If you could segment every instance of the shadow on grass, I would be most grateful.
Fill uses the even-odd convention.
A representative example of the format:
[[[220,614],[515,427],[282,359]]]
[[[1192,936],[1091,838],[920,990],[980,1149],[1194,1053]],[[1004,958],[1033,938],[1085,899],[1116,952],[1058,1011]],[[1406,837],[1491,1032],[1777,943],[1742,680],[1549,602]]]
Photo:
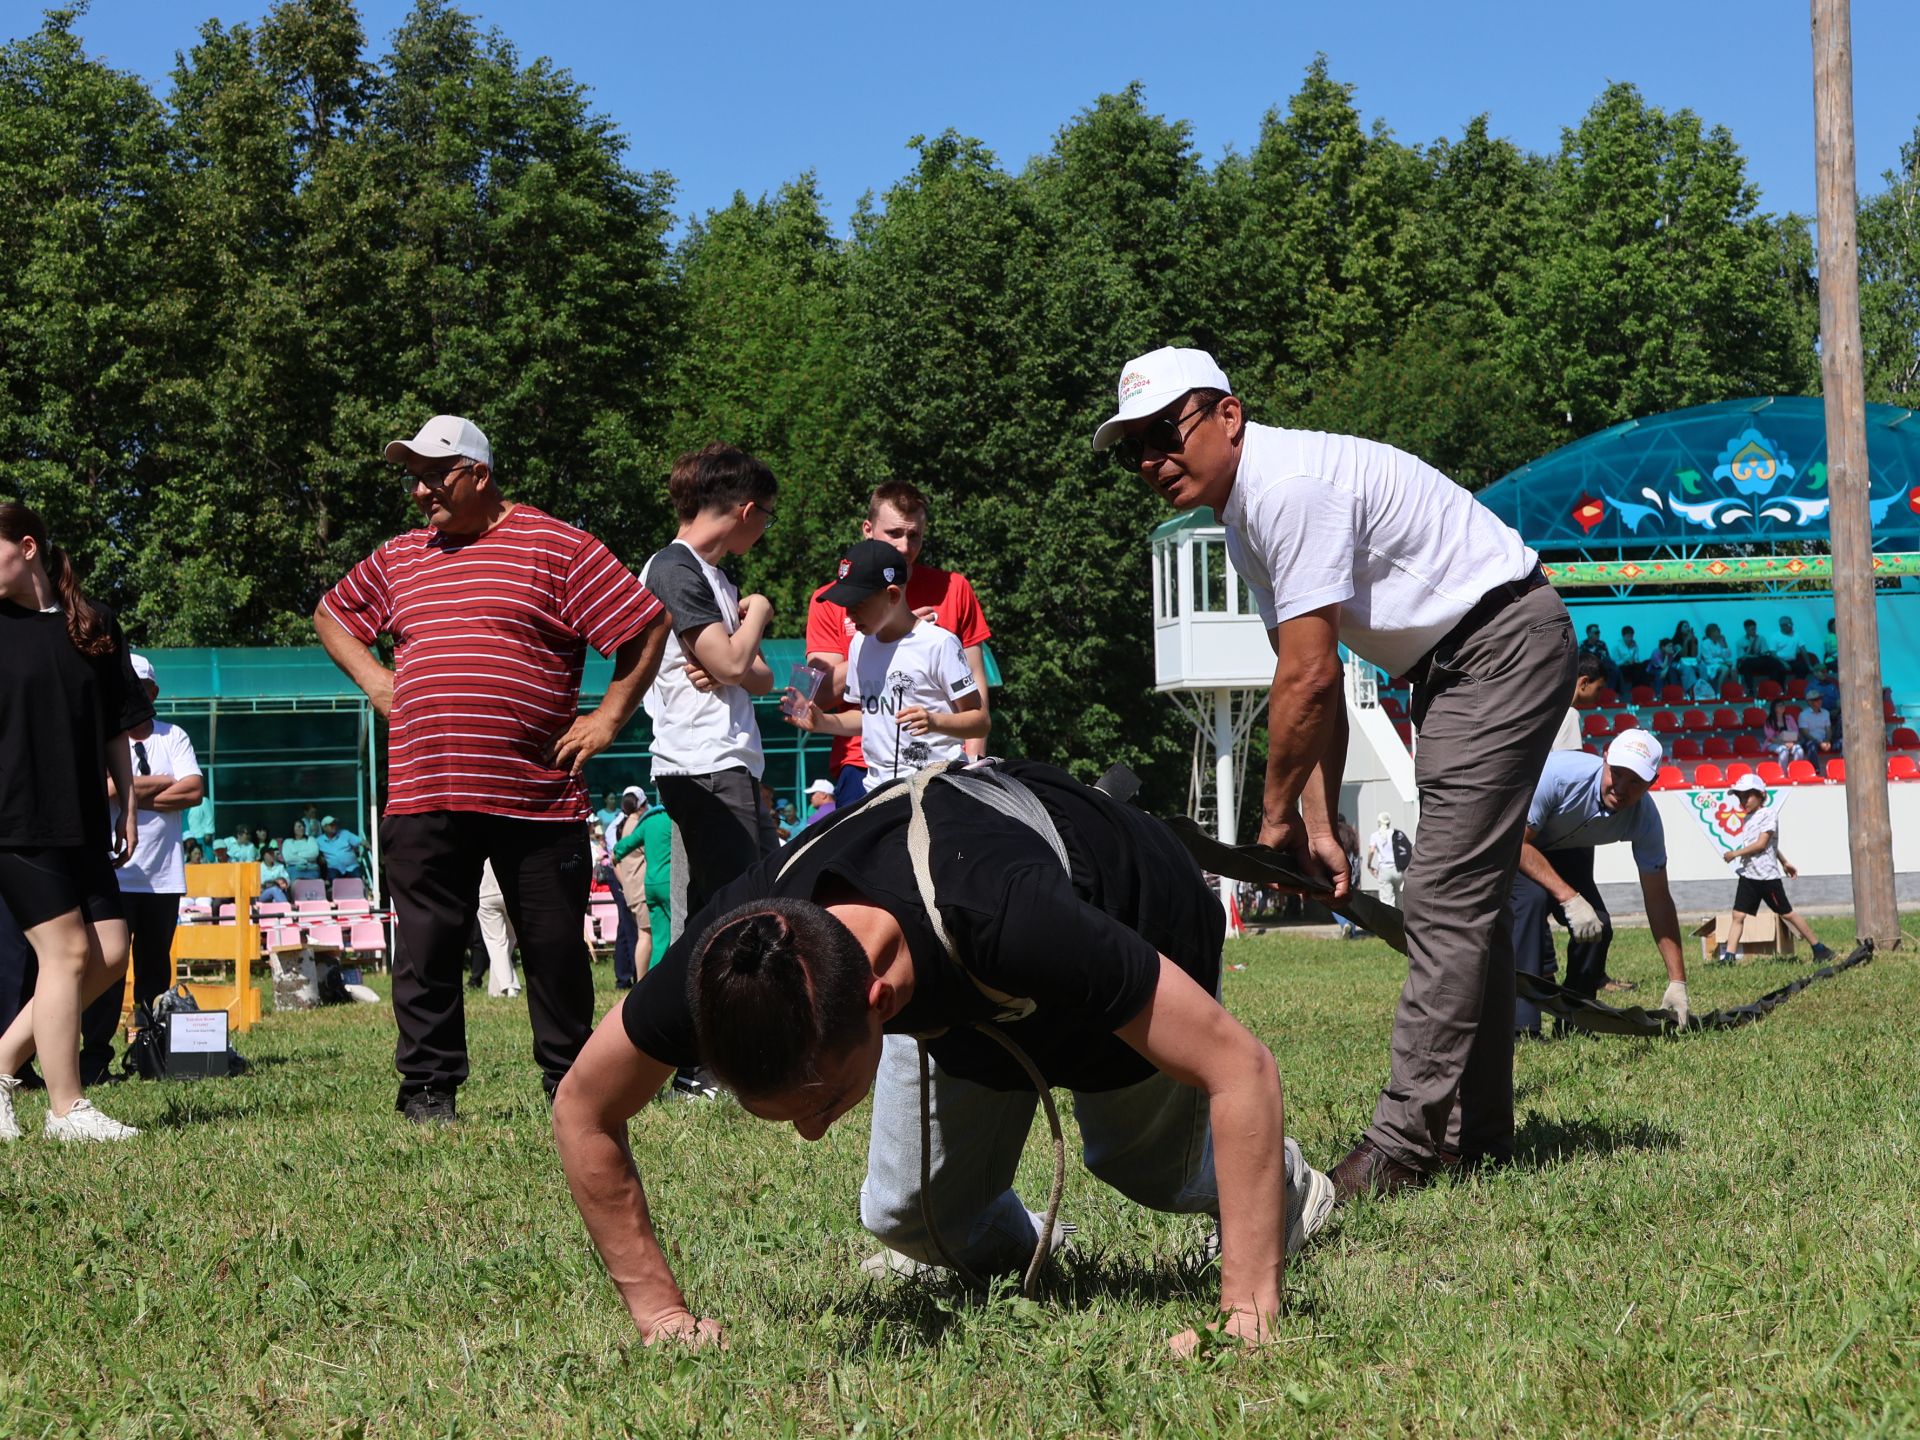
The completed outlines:
[[[1577,1119],[1556,1121],[1531,1113],[1516,1131],[1511,1167],[1517,1169],[1542,1169],[1581,1154],[1609,1155],[1620,1152],[1679,1148],[1679,1133],[1644,1121],[1617,1123]]]

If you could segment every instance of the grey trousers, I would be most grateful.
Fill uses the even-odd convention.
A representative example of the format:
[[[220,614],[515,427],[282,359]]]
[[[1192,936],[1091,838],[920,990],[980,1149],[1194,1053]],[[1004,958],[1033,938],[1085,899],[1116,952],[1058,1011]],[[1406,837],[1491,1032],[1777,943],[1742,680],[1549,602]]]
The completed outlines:
[[[1530,799],[1571,696],[1576,658],[1571,622],[1559,595],[1542,586],[1506,606],[1432,662],[1429,680],[1416,697],[1419,727],[1415,769],[1421,820],[1403,891],[1410,964],[1392,1034],[1390,1079],[1378,1100],[1368,1137],[1391,1157],[1424,1172],[1455,1157],[1507,1153],[1513,1137],[1514,945],[1508,904]]]

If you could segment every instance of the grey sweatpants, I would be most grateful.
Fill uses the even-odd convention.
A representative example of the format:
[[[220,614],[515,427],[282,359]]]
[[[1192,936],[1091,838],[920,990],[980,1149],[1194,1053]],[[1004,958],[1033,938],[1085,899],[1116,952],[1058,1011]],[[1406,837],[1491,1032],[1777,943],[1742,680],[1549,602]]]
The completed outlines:
[[[1513,1138],[1514,951],[1508,901],[1531,797],[1572,694],[1576,654],[1570,619],[1557,593],[1542,586],[1503,608],[1447,653],[1435,653],[1428,682],[1415,697],[1419,728],[1415,768],[1421,820],[1403,891],[1410,968],[1395,1017],[1389,1083],[1378,1099],[1369,1138],[1391,1157],[1425,1172],[1451,1157],[1506,1153]]]

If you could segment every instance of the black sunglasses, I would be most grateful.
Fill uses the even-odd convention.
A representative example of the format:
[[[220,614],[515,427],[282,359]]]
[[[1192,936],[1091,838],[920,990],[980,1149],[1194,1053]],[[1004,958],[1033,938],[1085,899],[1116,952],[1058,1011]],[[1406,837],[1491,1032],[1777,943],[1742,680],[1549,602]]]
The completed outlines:
[[[1180,454],[1183,450],[1187,439],[1202,420],[1212,412],[1226,397],[1217,395],[1191,414],[1177,419],[1163,415],[1155,419],[1141,431],[1124,437],[1113,446],[1112,452],[1117,462],[1128,471],[1138,471],[1147,449],[1166,455]]]

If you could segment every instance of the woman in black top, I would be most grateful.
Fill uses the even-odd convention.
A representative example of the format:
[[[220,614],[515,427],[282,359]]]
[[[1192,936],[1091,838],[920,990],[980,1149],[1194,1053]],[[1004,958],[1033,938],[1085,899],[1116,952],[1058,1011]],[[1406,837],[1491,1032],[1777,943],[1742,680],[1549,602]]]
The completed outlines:
[[[78,1063],[79,1019],[84,1005],[123,979],[128,957],[128,935],[113,869],[134,853],[137,809],[123,802],[109,827],[107,776],[118,799],[133,795],[128,732],[152,717],[152,707],[134,678],[124,639],[110,611],[86,599],[65,553],[51,544],[40,516],[22,504],[0,504],[0,715],[0,895],[35,951],[40,971],[35,995],[0,1037],[0,1139],[19,1138],[12,1100],[15,1073],[37,1052],[50,1099],[44,1133],[61,1140],[120,1140],[139,1133],[99,1113],[81,1094]]]
[[[644,1339],[718,1340],[718,1326],[690,1311],[654,1235],[646,1197],[627,1142],[627,1122],[682,1066],[707,1064],[752,1114],[817,1140],[871,1091],[874,1097],[862,1221],[898,1259],[1000,1272],[1026,1262],[1043,1230],[1012,1189],[1037,1097],[1028,1075],[978,1022],[1017,1042],[1049,1087],[1071,1089],[1087,1169],[1143,1206],[1220,1220],[1221,1331],[1255,1343],[1271,1337],[1286,1256],[1327,1219],[1334,1191],[1285,1138],[1280,1080],[1271,1054],[1217,1002],[1224,920],[1218,899],[1167,827],[1054,769],[1020,760],[997,766],[1045,810],[1045,828],[1002,811],[942,776],[922,793],[925,847],[916,849],[907,781],[869,794],[724,887],[589,1040],[555,1096],[553,1131],[576,1203]],[[926,1037],[935,1164],[922,1199],[914,1036]],[[1183,1354],[1198,1344],[1191,1330],[1171,1342]]]

